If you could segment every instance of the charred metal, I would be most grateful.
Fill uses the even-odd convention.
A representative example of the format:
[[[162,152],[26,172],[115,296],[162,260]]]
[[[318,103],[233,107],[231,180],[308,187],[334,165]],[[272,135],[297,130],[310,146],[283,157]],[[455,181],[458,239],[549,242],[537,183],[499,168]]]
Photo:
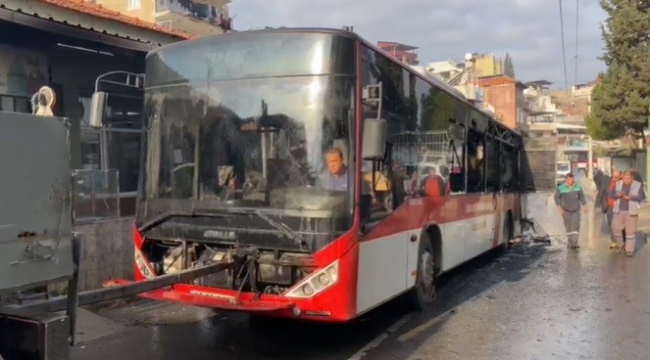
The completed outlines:
[[[212,242],[191,241],[179,240],[174,241],[145,238],[142,248],[142,252],[152,266],[157,276],[172,274],[193,268],[222,263],[229,263],[233,266],[226,271],[213,274],[194,280],[192,284],[207,287],[227,289],[243,292],[251,292],[258,296],[265,294],[279,295],[285,292],[292,286],[311,273],[316,267],[311,254],[248,246],[235,246],[228,244],[216,244]]]

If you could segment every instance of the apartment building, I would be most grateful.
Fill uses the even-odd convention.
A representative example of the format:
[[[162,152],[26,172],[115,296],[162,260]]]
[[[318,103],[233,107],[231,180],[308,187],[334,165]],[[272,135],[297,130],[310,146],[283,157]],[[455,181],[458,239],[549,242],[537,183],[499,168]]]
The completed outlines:
[[[406,64],[411,65],[419,65],[418,54],[414,51],[419,48],[412,46],[395,42],[380,41],[377,43],[377,47]]]
[[[492,106],[496,115],[497,119],[510,128],[515,129],[519,128],[526,123],[529,111],[524,93],[525,85],[520,82],[505,75],[494,75],[496,76],[478,77],[478,85],[481,89],[483,102]]]
[[[500,75],[504,74],[503,64],[502,59],[497,57],[493,54],[477,54],[473,54],[476,70],[476,75],[479,77],[487,77]]]
[[[114,10],[126,15],[136,17],[164,28],[183,32],[198,36],[223,33],[232,30],[232,19],[229,15],[228,6],[231,0],[88,0],[109,9]]]

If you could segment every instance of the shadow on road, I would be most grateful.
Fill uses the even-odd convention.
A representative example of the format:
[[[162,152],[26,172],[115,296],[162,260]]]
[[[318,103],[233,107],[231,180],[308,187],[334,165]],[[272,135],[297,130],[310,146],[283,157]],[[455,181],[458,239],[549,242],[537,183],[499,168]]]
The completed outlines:
[[[518,282],[527,276],[531,270],[530,265],[543,256],[563,249],[554,249],[541,245],[515,247],[500,257],[495,253],[488,253],[446,275],[442,280],[436,303],[429,309],[415,314],[409,323],[401,329],[395,338],[391,339],[387,347],[391,349],[391,356],[396,359],[408,359],[418,347],[425,343],[445,325],[458,311],[462,311],[461,305],[481,296],[489,290],[504,282]],[[487,294],[487,298],[493,301],[499,301],[498,295]],[[408,340],[408,345],[403,344],[397,339]],[[379,355],[380,350],[376,350],[370,354]]]
[[[361,347],[386,332],[391,332],[390,328],[407,314],[411,318],[403,324],[399,331],[408,331],[426,324],[426,329],[418,334],[416,341],[425,341],[431,334],[436,332],[453,313],[455,308],[472,299],[501,282],[517,282],[528,274],[527,266],[549,251],[547,247],[537,246],[529,246],[515,247],[502,256],[497,252],[488,253],[446,274],[440,279],[438,297],[430,309],[415,313],[409,313],[402,299],[392,301],[349,324],[343,325],[331,325],[304,323],[285,321],[271,321],[256,327],[249,334],[253,353],[260,358],[273,359],[289,358],[300,359],[347,359]]]
[[[438,297],[429,310],[409,314],[402,299],[392,301],[346,325],[332,325],[282,321],[272,321],[250,326],[247,314],[235,313],[208,314],[191,322],[182,322],[189,317],[176,307],[169,308],[165,315],[175,317],[174,321],[166,321],[169,325],[153,322],[150,315],[141,315],[146,320],[128,327],[125,332],[76,350],[79,359],[87,358],[90,353],[95,358],[121,358],[125,360],[147,358],[164,360],[184,358],[191,353],[194,360],[222,358],[227,359],[328,359],[337,360],[348,359],[361,348],[377,339],[383,340],[387,343],[395,341],[391,335],[408,332],[415,334],[408,346],[402,346],[405,352],[400,358],[406,359],[412,351],[413,342],[422,344],[447,321],[461,305],[478,297],[503,282],[517,282],[526,277],[535,261],[555,249],[542,246],[524,246],[513,248],[500,256],[496,253],[488,253],[446,274],[440,279]],[[552,215],[556,215],[545,196],[540,197],[540,206],[534,205]],[[492,300],[499,301],[491,291],[486,296]],[[142,312],[142,307],[136,306],[133,311]]]

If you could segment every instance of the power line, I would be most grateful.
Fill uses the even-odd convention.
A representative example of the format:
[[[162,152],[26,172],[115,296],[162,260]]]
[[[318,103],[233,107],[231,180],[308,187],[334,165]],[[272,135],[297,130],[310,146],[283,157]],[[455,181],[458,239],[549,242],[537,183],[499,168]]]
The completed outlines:
[[[575,79],[574,83],[576,84],[578,83],[577,78],[578,80],[578,62],[579,40],[579,18],[580,0],[576,0],[576,18],[575,23],[576,21],[575,36],[575,59],[574,57],[575,65],[575,69],[574,73]]]
[[[558,0],[559,2],[560,19],[561,31],[562,53],[563,57],[564,77],[565,88],[568,92],[568,78],[567,73],[566,52],[564,30],[563,11],[562,0]]]

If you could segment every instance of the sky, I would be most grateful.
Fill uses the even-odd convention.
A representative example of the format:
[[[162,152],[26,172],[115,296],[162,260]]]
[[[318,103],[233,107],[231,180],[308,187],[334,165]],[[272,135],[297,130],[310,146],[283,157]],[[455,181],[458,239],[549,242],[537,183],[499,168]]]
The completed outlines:
[[[491,53],[501,57],[508,51],[513,60],[517,79],[524,82],[543,79],[553,82],[553,88],[564,88],[564,73],[559,3],[553,0],[354,0],[232,0],[229,16],[234,17],[234,27],[239,30],[265,26],[276,27],[332,27],[353,26],[355,32],[373,43],[380,41],[394,41],[418,47],[418,53],[421,64],[449,59],[461,61],[467,52]],[[606,13],[600,8],[598,0],[562,0],[565,35],[567,75],[568,85],[592,81],[606,67],[598,58],[603,52],[604,45],[599,25],[606,19]],[[576,77],[576,13],[578,13],[578,56]]]

